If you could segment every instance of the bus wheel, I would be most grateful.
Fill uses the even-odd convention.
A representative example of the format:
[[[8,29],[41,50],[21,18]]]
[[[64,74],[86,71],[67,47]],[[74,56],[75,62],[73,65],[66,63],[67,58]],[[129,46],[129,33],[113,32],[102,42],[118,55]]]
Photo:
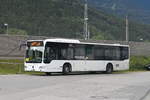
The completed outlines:
[[[113,71],[113,65],[111,64],[107,64],[106,69],[106,74],[111,74]]]
[[[52,74],[49,72],[44,73],[48,76],[50,76]]]
[[[69,64],[64,64],[63,69],[63,74],[66,75],[70,73],[71,71],[71,65]]]

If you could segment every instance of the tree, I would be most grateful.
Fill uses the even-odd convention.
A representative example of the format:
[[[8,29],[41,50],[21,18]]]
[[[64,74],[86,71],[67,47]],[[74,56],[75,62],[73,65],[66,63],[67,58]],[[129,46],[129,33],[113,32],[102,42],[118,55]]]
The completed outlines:
[[[24,30],[14,28],[10,28],[8,31],[8,34],[11,35],[28,35],[26,31]]]

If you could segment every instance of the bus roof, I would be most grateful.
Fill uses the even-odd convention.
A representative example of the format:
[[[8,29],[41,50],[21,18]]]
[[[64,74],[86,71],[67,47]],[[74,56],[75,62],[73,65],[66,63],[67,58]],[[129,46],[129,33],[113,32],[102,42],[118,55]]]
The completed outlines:
[[[60,38],[57,38],[53,39],[47,39],[44,41],[49,42],[54,42],[67,43],[80,43],[80,41],[79,40],[71,39],[64,39]]]
[[[92,43],[84,42],[79,43],[82,44],[87,44],[91,45],[89,44],[94,45],[100,45],[113,46],[124,46],[129,47],[129,45],[124,45],[118,44],[114,44],[102,43]]]
[[[30,41],[44,41],[46,43],[47,42],[51,42],[64,43],[70,43],[81,44],[85,44],[98,45],[102,45],[115,46],[125,46],[129,47],[129,45],[113,44],[105,43],[99,43],[85,42],[80,42],[79,40],[73,39],[68,39],[58,38],[54,38],[52,39],[38,40],[27,40]]]
[[[84,44],[98,45],[102,45],[115,46],[129,46],[127,45],[115,44],[101,43],[96,43],[82,42],[78,41],[80,40],[72,39],[66,39],[60,38],[57,38],[53,39],[47,39],[44,41],[49,42],[53,42],[66,43],[71,43]]]

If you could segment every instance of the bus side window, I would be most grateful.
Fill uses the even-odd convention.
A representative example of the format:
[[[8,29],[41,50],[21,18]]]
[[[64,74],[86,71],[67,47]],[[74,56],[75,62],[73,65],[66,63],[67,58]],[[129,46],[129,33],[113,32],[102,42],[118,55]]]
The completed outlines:
[[[48,47],[48,45],[45,49],[44,58],[44,63],[50,63],[52,61],[50,60],[55,60],[56,59],[56,55],[55,51],[52,47]]]
[[[112,52],[111,48],[106,48],[105,51],[105,60],[112,60]]]
[[[49,52],[50,48],[48,47],[45,48],[44,57],[44,63],[50,63],[49,54]]]
[[[73,48],[68,48],[68,54],[67,52],[68,57],[66,57],[70,60],[73,60],[74,58],[74,52]]]
[[[74,52],[73,48],[61,48],[60,53],[60,60],[73,60],[74,58]]]
[[[93,60],[94,58],[94,53],[93,55],[94,51],[93,53],[94,49],[93,46],[88,45],[87,47],[86,45],[86,59],[89,60]]]
[[[62,48],[61,51],[60,60],[66,60],[67,58],[67,49],[66,48]]]
[[[121,54],[120,49],[119,47],[115,47],[115,54],[116,52],[115,56],[116,54],[115,60],[120,60],[120,52]]]
[[[128,47],[121,47],[121,60],[124,60],[129,58],[129,51]]]
[[[94,49],[94,59],[97,60],[104,60],[105,58],[104,52],[104,48],[103,47],[99,47],[95,46]]]
[[[111,56],[111,60],[120,60],[120,48],[118,47],[111,47],[110,49],[111,53],[110,51],[111,55],[109,56]]]
[[[85,46],[83,45],[76,45],[75,49],[75,53],[74,58],[77,60],[84,60],[85,58]]]

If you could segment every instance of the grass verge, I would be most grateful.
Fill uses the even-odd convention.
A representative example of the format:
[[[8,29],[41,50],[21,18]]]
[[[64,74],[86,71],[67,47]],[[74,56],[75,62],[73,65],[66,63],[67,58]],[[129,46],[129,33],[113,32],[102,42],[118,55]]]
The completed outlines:
[[[12,74],[37,74],[35,75],[40,74],[40,75],[44,73],[38,72],[24,72],[24,60],[13,59],[3,60],[0,59],[0,73],[1,75]]]
[[[23,65],[24,61],[22,60],[18,60],[14,59],[16,60],[12,59],[6,60],[1,60],[0,58],[0,74],[19,74],[17,73],[26,74],[42,74],[44,73],[36,72],[24,72],[24,63]],[[113,72],[116,73],[120,73],[135,72],[142,71],[146,71],[145,66],[145,65],[150,64],[150,57],[138,56],[132,56],[130,59],[130,69],[126,71]],[[2,62],[6,62],[9,64],[3,63],[1,63]],[[13,63],[18,63],[16,64],[11,64]]]
[[[0,60],[0,74],[16,74],[20,72],[21,70],[22,72],[23,66],[23,60],[18,60],[14,59],[16,60],[12,59],[10,60]],[[15,64],[12,63],[17,63]]]

